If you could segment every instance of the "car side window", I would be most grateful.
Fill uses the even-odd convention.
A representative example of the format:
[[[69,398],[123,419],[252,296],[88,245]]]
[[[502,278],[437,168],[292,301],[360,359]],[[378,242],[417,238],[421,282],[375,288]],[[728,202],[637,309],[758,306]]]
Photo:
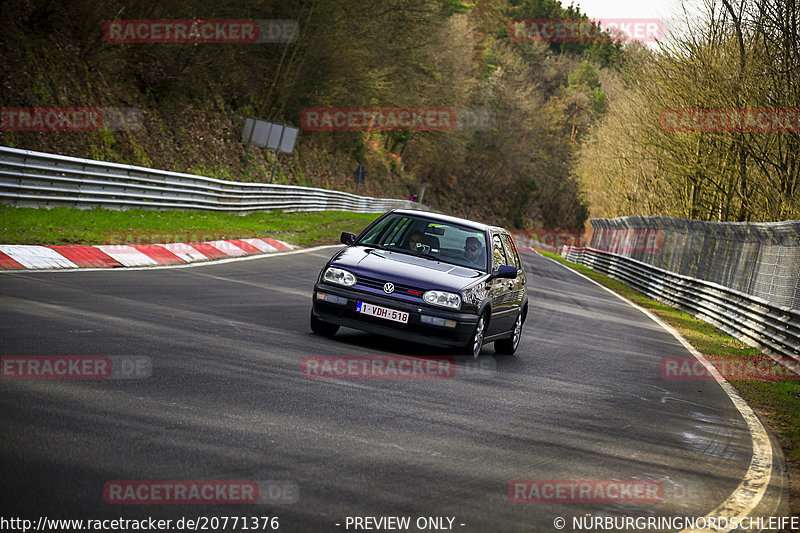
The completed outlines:
[[[507,260],[506,255],[504,251],[503,244],[499,235],[494,235],[492,239],[493,257],[493,269],[496,269],[500,266],[509,264]]]
[[[508,234],[502,234],[502,239],[505,246],[506,256],[509,261],[508,265],[513,266],[520,270],[521,264],[516,248],[512,239]]]
[[[394,227],[390,231],[384,240],[384,245],[395,246],[401,246],[401,244],[406,235],[411,233],[407,230],[411,225],[411,219],[399,219]]]
[[[377,225],[372,228],[369,233],[362,239],[361,244],[368,245],[377,245],[392,224],[396,223],[396,217],[390,216],[380,221]]]

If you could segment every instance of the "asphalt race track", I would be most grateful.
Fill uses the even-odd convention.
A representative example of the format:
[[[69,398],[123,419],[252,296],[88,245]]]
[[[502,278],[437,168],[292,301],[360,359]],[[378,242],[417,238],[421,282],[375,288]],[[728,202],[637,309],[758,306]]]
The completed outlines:
[[[451,379],[309,379],[301,374],[301,360],[306,356],[357,355],[448,356],[448,352],[342,329],[333,340],[311,334],[308,324],[313,281],[334,247],[188,268],[62,272],[24,272],[0,274],[0,356],[77,355],[146,356],[153,365],[150,377],[125,380],[0,380],[0,475],[4,516],[83,519],[278,516],[281,531],[357,531],[346,517],[411,516],[413,526],[418,517],[451,517],[454,532],[554,532],[554,518],[565,517],[570,532],[572,516],[705,516],[737,488],[749,466],[753,449],[748,425],[716,381],[664,379],[660,370],[662,358],[690,356],[673,336],[633,307],[554,262],[537,255],[525,255],[531,308],[517,357],[497,356],[488,344],[476,365],[456,356],[456,374]],[[107,504],[103,486],[112,480],[280,480],[297,486],[296,502],[257,504]],[[663,488],[657,502],[512,502],[509,496],[509,483],[518,480],[653,480]],[[769,515],[783,514],[781,450],[773,447],[775,470],[758,512]]]

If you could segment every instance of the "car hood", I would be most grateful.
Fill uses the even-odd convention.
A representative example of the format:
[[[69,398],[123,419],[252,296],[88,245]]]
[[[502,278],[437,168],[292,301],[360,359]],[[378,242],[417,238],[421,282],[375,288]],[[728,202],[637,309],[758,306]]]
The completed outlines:
[[[331,260],[331,266],[345,268],[357,276],[361,275],[398,283],[402,283],[426,289],[439,289],[457,291],[471,285],[487,274],[478,270],[402,253],[361,246],[350,246],[342,251]]]

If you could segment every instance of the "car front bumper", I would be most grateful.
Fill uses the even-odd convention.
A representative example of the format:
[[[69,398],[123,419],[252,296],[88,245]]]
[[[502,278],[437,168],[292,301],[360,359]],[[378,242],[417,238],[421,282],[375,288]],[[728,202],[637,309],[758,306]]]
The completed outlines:
[[[337,287],[319,283],[314,286],[312,313],[322,321],[368,332],[434,346],[446,347],[463,346],[470,341],[478,318],[476,314],[452,311],[427,305],[423,303],[415,304],[400,300],[382,297],[344,287]],[[409,313],[408,323],[404,324],[356,312],[357,302],[367,303]],[[421,323],[421,314],[456,322],[455,327],[440,326]],[[317,298],[318,291],[348,300],[343,304],[322,301]]]

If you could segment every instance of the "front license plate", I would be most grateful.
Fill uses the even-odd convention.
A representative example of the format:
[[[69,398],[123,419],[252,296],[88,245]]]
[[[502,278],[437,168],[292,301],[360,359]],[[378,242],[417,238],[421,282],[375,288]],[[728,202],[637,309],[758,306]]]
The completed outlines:
[[[356,308],[356,312],[397,322],[404,324],[408,322],[409,314],[401,311],[362,302],[357,302]]]

